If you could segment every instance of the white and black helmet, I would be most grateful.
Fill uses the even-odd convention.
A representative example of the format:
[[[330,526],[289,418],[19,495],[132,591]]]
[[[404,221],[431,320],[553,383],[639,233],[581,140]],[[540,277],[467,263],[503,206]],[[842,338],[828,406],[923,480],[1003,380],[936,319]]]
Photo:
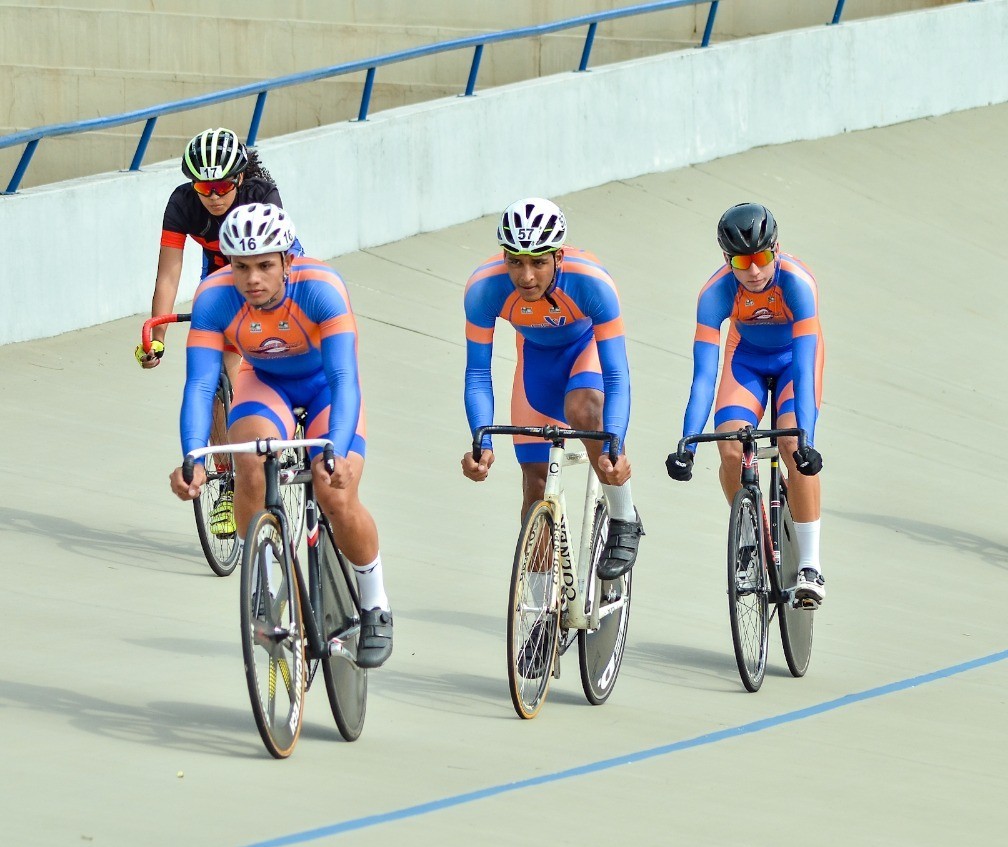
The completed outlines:
[[[211,128],[202,132],[190,140],[183,155],[182,162],[182,171],[188,179],[195,181],[203,181],[234,178],[248,168],[249,158],[247,149],[234,131],[224,128]]]
[[[295,242],[295,230],[291,219],[283,209],[273,204],[260,203],[237,206],[228,214],[220,228],[219,241],[220,252],[226,256],[253,256],[277,252],[286,253]]]
[[[566,221],[563,213],[555,203],[547,199],[532,197],[517,201],[508,206],[503,213],[498,227],[497,238],[500,245],[508,252],[513,254],[538,255],[554,252],[563,246],[567,235]]]

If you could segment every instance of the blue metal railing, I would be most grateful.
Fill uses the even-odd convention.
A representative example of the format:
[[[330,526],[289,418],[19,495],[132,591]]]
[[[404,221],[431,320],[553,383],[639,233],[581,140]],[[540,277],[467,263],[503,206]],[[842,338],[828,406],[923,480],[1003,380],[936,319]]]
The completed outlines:
[[[473,47],[474,52],[464,96],[473,96],[484,46],[488,44],[538,36],[587,25],[588,29],[578,69],[586,72],[598,24],[610,20],[682,7],[710,4],[706,25],[699,47],[708,47],[720,0],[662,0],[609,11],[590,14],[546,24],[467,37],[257,82],[217,92],[107,117],[40,127],[0,137],[0,149],[25,144],[21,157],[4,194],[16,193],[41,139],[105,129],[143,121],[145,125],[129,168],[133,171],[139,170],[159,117],[255,95],[256,101],[246,141],[251,147],[256,141],[267,94],[274,90],[366,70],[366,76],[357,121],[366,121],[377,68],[430,55]],[[837,0],[832,24],[839,22],[845,0]]]

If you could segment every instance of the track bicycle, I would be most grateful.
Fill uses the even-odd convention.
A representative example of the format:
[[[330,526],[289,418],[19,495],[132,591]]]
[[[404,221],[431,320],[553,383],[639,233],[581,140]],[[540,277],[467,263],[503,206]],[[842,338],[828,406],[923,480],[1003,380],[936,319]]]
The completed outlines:
[[[607,507],[596,472],[589,466],[580,536],[573,549],[562,473],[567,466],[589,463],[586,450],[566,451],[563,440],[570,438],[609,441],[609,456],[614,465],[619,455],[619,438],[611,433],[550,427],[487,426],[475,430],[472,457],[479,461],[484,434],[501,434],[539,437],[551,442],[544,498],[528,509],[517,542],[510,583],[507,617],[507,669],[511,699],[516,712],[523,719],[535,718],[545,701],[551,677],[560,678],[560,657],[577,640],[582,689],[589,703],[601,706],[612,693],[623,657],[630,614],[632,570],[614,580],[601,580],[595,572],[604,550],[609,520]]]
[[[797,436],[801,448],[807,443],[807,433],[801,428],[776,429],[776,399],[771,385],[771,430],[759,430],[748,426],[735,431],[706,433],[681,439],[678,446],[679,455],[690,445],[703,442],[737,440],[743,447],[741,479],[742,487],[736,494],[731,505],[727,554],[727,588],[732,638],[737,667],[744,686],[750,693],[759,690],[765,674],[768,650],[769,626],[775,613],[778,619],[784,656],[793,677],[804,676],[810,663],[816,602],[796,600],[794,592],[798,573],[798,548],[793,521],[788,504],[786,483],[781,473],[777,438]],[[769,508],[768,512],[759,481],[758,462],[761,458],[770,460]],[[768,446],[759,448],[758,441],[770,441]]]
[[[205,463],[207,482],[193,503],[197,532],[204,555],[212,571],[219,576],[229,576],[238,564],[237,535],[226,528],[215,532],[211,525],[214,511],[224,498],[233,498],[233,461],[230,453],[217,450],[206,455]],[[234,389],[227,371],[222,365],[214,396],[210,445],[221,445],[227,442],[227,429]],[[144,352],[150,353],[152,339],[152,331],[155,326],[191,321],[191,313],[171,313],[150,318],[143,324],[141,341]],[[304,491],[302,487],[292,486],[284,491],[289,515],[302,515],[295,523],[295,537],[299,542],[304,526]],[[295,450],[287,450],[282,458],[285,467],[298,467],[301,458]],[[295,439],[303,436],[303,428],[300,422],[294,434]]]
[[[361,620],[355,574],[335,543],[330,524],[318,506],[313,487],[309,447],[324,447],[324,460],[332,468],[332,442],[327,439],[266,439],[225,445],[231,453],[253,453],[264,458],[266,485],[265,507],[248,524],[242,556],[240,603],[242,645],[245,674],[254,718],[263,744],[274,758],[285,758],[293,752],[302,726],[304,697],[320,667],[332,713],[341,736],[349,742],[358,739],[364,724],[367,695],[367,670],[358,666],[356,660]],[[307,546],[307,577],[298,554],[281,488],[300,486],[304,493]],[[213,452],[213,446],[189,452],[183,465],[183,478],[191,482],[194,460]],[[283,468],[282,458],[284,450],[297,450],[302,459],[298,467]]]

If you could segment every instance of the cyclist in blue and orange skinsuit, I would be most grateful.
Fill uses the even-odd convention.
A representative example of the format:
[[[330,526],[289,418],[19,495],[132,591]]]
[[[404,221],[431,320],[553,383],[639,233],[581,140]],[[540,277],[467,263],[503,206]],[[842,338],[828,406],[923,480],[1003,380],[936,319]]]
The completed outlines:
[[[795,597],[821,603],[826,593],[819,560],[821,456],[813,445],[821,398],[824,346],[818,311],[818,291],[815,279],[803,262],[779,250],[777,224],[771,212],[760,204],[743,203],[726,210],[716,230],[725,261],[700,292],[697,308],[697,325],[693,348],[694,374],[683,426],[683,437],[702,432],[715,400],[721,324],[730,319],[721,380],[717,392],[714,422],[717,431],[732,431],[746,425],[757,426],[765,411],[769,377],[776,380],[778,399],[778,428],[803,427],[809,437],[805,450],[799,451],[796,437],[778,439],[779,452],[788,470],[788,500],[795,523],[799,550],[799,570]],[[717,442],[721,457],[720,482],[730,503],[740,487],[742,447],[737,441]],[[683,454],[670,454],[665,464],[672,479],[686,481],[692,477],[693,452],[687,449]]]
[[[613,280],[591,253],[564,245],[567,232],[564,215],[553,202],[538,197],[515,201],[504,211],[498,229],[498,241],[504,250],[483,263],[472,275],[465,290],[467,357],[465,377],[465,407],[471,431],[493,423],[493,396],[490,367],[494,327],[498,318],[512,324],[516,331],[518,360],[511,401],[511,424],[518,426],[560,425],[583,430],[604,430],[619,435],[622,450],[630,414],[630,382],[623,323],[618,295]],[[615,579],[633,567],[643,529],[630,493],[630,462],[623,452],[613,466],[601,441],[584,442],[606,497],[610,516],[606,548],[597,570],[601,579]],[[523,474],[523,514],[544,495],[549,444],[541,440],[515,437],[515,449]],[[475,481],[484,481],[494,460],[491,439],[486,437],[478,464],[470,451],[461,459],[464,476]]]
[[[183,454],[207,445],[211,424],[211,409],[225,344],[235,345],[243,360],[236,379],[228,436],[233,443],[265,438],[291,438],[296,425],[292,410],[297,405],[306,408],[306,437],[331,439],[335,452],[335,469],[329,474],[319,450],[313,450],[313,479],[320,506],[330,520],[336,542],[356,572],[362,615],[357,660],[362,667],[376,667],[386,660],[392,650],[392,617],[385,591],[376,523],[359,499],[358,488],[364,466],[365,418],[358,373],[356,323],[342,278],[319,260],[289,254],[295,242],[293,223],[282,209],[271,204],[252,204],[234,208],[221,226],[220,247],[232,264],[207,278],[198,288],[193,304],[187,354],[187,371],[180,421]],[[264,507],[265,483],[259,456],[236,453],[234,507],[239,539],[243,539],[251,515]],[[182,500],[194,500],[206,478],[203,464],[197,464],[192,484],[185,483],[180,467],[171,474],[172,490]]]

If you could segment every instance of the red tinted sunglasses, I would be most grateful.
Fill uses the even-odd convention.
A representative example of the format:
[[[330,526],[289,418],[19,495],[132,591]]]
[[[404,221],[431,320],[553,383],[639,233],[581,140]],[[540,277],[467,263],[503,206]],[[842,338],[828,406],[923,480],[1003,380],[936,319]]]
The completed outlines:
[[[767,249],[754,254],[731,256],[729,260],[731,267],[737,269],[747,269],[753,264],[760,268],[767,266],[774,261],[775,253],[772,249]]]
[[[213,193],[220,197],[227,195],[237,187],[237,180],[231,180],[198,181],[193,182],[192,186],[195,191],[202,196],[209,196]]]

